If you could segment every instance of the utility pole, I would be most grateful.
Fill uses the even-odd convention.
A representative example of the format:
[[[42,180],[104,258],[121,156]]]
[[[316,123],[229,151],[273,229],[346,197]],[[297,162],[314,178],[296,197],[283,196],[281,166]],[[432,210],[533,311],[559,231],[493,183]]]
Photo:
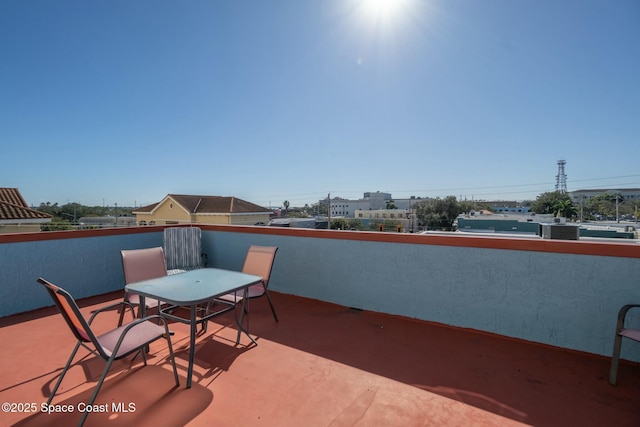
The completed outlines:
[[[328,209],[327,207],[328,213],[328,230],[330,229],[331,215],[331,208],[330,204],[331,202],[330,195],[330,191],[328,194]]]

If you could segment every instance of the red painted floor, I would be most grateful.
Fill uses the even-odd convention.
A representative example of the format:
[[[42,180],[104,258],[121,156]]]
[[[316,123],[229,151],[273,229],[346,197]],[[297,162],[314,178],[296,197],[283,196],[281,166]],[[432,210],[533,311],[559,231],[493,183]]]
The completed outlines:
[[[184,389],[188,352],[187,326],[172,324],[181,388],[175,388],[164,342],[152,344],[148,367],[144,367],[138,357],[132,365],[129,359],[115,364],[96,401],[107,412],[90,414],[86,426],[419,426],[640,426],[640,365],[625,363],[620,368],[619,384],[615,388],[607,382],[609,359],[511,339],[393,316],[355,310],[313,300],[272,293],[281,322],[275,323],[265,300],[251,302],[251,331],[259,344],[255,346],[244,336],[240,346],[234,346],[236,329],[232,313],[219,318],[198,338],[193,388]],[[78,405],[87,400],[105,364],[92,356],[79,360],[67,375],[53,404],[67,405],[74,412],[46,414],[39,411],[75,342],[60,315],[52,308],[0,319],[0,401],[14,404],[14,410],[35,404],[37,412],[0,413],[0,425],[36,426],[75,425],[79,421]],[[82,301],[84,314],[119,297],[119,293]],[[96,322],[97,329],[115,325],[116,314],[107,314]]]

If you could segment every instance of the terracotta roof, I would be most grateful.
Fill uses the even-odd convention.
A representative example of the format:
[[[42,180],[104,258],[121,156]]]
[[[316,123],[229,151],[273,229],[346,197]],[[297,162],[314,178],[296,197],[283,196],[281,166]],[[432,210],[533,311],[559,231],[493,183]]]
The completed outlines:
[[[190,213],[256,213],[271,212],[266,208],[235,197],[225,196],[180,195],[176,194],[169,194],[166,198],[170,198],[183,207]],[[140,213],[147,212],[152,212],[161,202],[136,209],[134,212]]]
[[[132,210],[132,213],[136,213],[136,212],[140,213],[144,213],[151,212],[161,203],[159,202],[153,204],[142,207]]]
[[[45,219],[49,219],[53,217],[48,214],[34,210],[29,207],[17,188],[0,188],[0,220],[22,220]]]

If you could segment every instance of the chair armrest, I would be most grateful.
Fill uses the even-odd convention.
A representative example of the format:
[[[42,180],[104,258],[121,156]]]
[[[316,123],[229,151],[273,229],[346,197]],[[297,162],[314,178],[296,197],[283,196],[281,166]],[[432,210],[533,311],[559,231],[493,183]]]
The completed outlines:
[[[152,320],[153,319],[160,319],[167,329],[168,331],[168,324],[167,319],[160,315],[156,314],[157,315],[150,315],[143,318],[136,318],[132,321],[124,325],[125,327],[123,330],[122,334],[123,336],[132,328],[141,323]]]
[[[167,319],[163,316],[159,314],[154,314],[156,315],[150,315],[143,318],[137,319],[130,323],[141,323],[144,321],[149,321],[153,319],[160,319],[164,325],[168,333],[168,323]]]
[[[630,309],[640,307],[640,304],[630,304],[623,306],[619,311],[617,321],[616,331],[617,333],[624,328],[624,324],[626,317],[626,316]]]
[[[121,306],[125,306],[123,309],[129,308],[131,310],[132,316],[135,320],[135,314],[133,305],[131,303],[124,301],[121,301],[105,306],[93,311],[88,323],[90,325],[96,316],[101,313],[105,311],[114,309]]]
[[[113,354],[118,354],[119,349],[128,333],[139,324],[144,323],[156,318],[161,320],[163,324],[165,330],[164,337],[169,338],[171,334],[169,330],[168,325],[167,319],[160,315],[151,315],[143,318],[139,318],[135,319],[131,322],[125,325],[115,346],[112,350]],[[145,346],[156,339],[155,338],[146,342],[140,342],[140,344],[137,348]],[[126,356],[126,353],[117,357],[118,358]]]

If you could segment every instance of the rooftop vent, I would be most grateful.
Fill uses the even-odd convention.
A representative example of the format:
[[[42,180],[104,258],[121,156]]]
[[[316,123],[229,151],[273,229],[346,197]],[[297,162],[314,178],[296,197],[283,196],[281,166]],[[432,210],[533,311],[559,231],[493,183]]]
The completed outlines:
[[[544,239],[574,240],[579,240],[579,227],[572,225],[548,224],[539,224],[539,235]]]

